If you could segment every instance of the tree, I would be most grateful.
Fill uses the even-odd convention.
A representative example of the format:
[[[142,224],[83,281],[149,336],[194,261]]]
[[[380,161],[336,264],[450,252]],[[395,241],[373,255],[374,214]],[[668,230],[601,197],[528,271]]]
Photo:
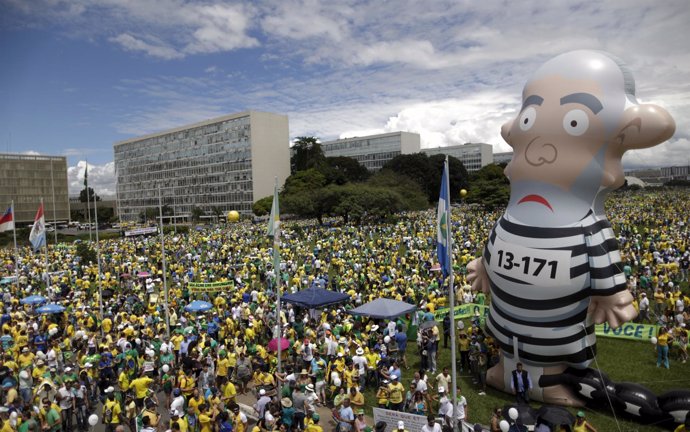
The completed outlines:
[[[501,167],[495,164],[489,164],[473,174],[470,183],[467,200],[470,202],[480,204],[491,210],[498,207],[506,206],[510,197],[509,179],[505,176]]]
[[[382,169],[373,175],[366,183],[371,186],[385,188],[396,191],[403,200],[403,207],[408,210],[421,210],[429,208],[429,202],[426,195],[415,181],[403,175],[397,174],[390,170],[386,169]]]
[[[325,163],[326,162],[320,170],[326,177],[329,183],[344,184],[350,182],[361,182],[366,180],[369,176],[369,171],[355,159],[349,157],[340,156],[336,157],[329,157],[325,158]]]
[[[452,201],[458,199],[460,190],[468,187],[468,181],[469,175],[462,161],[452,156],[448,156],[449,166],[449,195]],[[446,156],[444,154],[430,156],[429,159],[432,171],[435,175],[433,179],[433,183],[430,185],[431,191],[435,192],[434,197],[431,201],[438,201],[440,190],[440,185],[442,177],[443,164]]]
[[[254,214],[259,217],[270,214],[271,208],[272,208],[273,196],[271,195],[263,198],[255,202],[252,208]]]
[[[434,176],[428,156],[424,153],[398,155],[389,161],[384,165],[383,169],[388,169],[396,173],[407,177],[416,182],[427,196],[430,201],[434,201],[434,194],[438,195],[438,190],[434,192],[432,186],[434,180]]]
[[[292,174],[322,165],[325,161],[325,157],[322,149],[316,137],[297,137],[292,148],[293,152],[290,163],[291,163],[291,172]]]
[[[327,180],[323,173],[314,168],[300,171],[293,174],[286,179],[284,187],[284,192],[290,194],[307,191],[313,191],[326,185],[327,184]]]
[[[403,175],[415,181],[426,195],[429,202],[434,202],[438,201],[439,194],[445,156],[442,154],[429,157],[424,153],[417,153],[397,156],[384,165],[383,169],[388,169],[398,174]],[[460,160],[449,155],[449,178],[450,188],[449,192],[452,199],[458,199],[459,190],[467,187],[468,174],[464,166]]]
[[[94,263],[97,261],[97,256],[95,251],[90,247],[89,243],[85,242],[81,242],[77,244],[76,251],[76,256],[80,257],[81,264],[88,264],[89,262]]]
[[[101,201],[101,198],[97,195],[96,195],[94,190],[90,187],[88,189],[88,198],[89,202],[100,201]],[[80,202],[84,203],[87,202],[87,192],[86,188],[85,188],[81,190],[79,198]]]
[[[201,220],[201,216],[205,215],[205,213],[203,209],[197,206],[194,206],[191,210],[191,218],[193,222],[198,222]]]

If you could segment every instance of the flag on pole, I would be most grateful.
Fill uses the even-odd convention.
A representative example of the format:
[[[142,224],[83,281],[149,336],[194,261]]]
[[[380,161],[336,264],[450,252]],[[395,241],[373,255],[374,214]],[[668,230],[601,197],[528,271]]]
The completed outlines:
[[[30,235],[29,239],[33,247],[34,251],[36,251],[46,244],[46,231],[45,226],[44,209],[42,201],[41,203],[35,217],[35,219]]]
[[[14,229],[14,222],[13,217],[12,206],[10,206],[0,219],[0,232],[8,231]]]
[[[274,240],[274,244],[277,244],[279,241],[280,235],[279,206],[277,185],[274,189],[274,194],[270,217],[269,219],[268,226],[267,235],[272,236]]]
[[[440,193],[437,212],[437,252],[438,258],[444,277],[447,277],[451,272],[449,240],[448,236],[449,234],[449,204],[450,200],[448,186],[448,163],[446,158],[443,170]]]

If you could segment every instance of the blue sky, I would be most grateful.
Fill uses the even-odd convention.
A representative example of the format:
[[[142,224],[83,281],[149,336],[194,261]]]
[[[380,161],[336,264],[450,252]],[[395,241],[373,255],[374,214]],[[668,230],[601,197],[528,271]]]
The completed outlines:
[[[314,135],[324,139],[401,130],[421,133],[424,148],[480,141],[494,144],[496,152],[509,150],[499,135],[500,125],[516,113],[523,83],[539,64],[560,52],[584,48],[604,49],[626,60],[637,79],[638,99],[663,105],[674,115],[678,127],[675,137],[659,148],[627,154],[625,166],[686,164],[690,153],[688,130],[690,110],[690,9],[686,0],[651,1],[541,2],[447,1],[271,0],[248,2],[157,0],[0,0],[0,151],[68,155],[71,192],[78,192],[87,158],[91,182],[102,195],[114,192],[112,143],[120,140],[248,109],[288,114],[291,136]]]

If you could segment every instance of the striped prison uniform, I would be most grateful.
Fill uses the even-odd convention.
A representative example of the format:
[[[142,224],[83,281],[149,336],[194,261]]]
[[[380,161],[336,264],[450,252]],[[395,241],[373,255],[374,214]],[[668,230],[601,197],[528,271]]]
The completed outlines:
[[[543,366],[565,364],[579,368],[587,367],[595,355],[596,339],[593,321],[586,315],[591,295],[611,295],[626,289],[618,244],[609,222],[590,211],[581,221],[566,227],[534,227],[511,222],[508,215],[504,215],[493,228],[483,256],[490,282],[492,300],[487,324],[489,332],[499,343],[504,352],[513,353],[513,337],[517,337],[519,360]],[[555,255],[560,256],[560,261],[542,262]],[[508,254],[512,259],[510,271],[506,270]],[[545,259],[530,257],[532,253]],[[558,269],[562,272],[560,278],[556,277]],[[535,275],[541,264],[541,272]],[[518,252],[510,253],[511,247]]]

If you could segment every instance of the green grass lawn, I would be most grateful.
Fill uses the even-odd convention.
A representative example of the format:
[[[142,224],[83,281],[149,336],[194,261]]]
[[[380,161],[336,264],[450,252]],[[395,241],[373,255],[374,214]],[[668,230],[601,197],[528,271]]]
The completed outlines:
[[[598,337],[598,366],[615,382],[634,382],[646,386],[658,395],[673,389],[690,389],[690,363],[682,364],[671,359],[671,369],[656,368],[656,351],[654,346],[650,343]],[[500,407],[514,402],[514,396],[488,388],[485,396],[478,395],[479,387],[473,384],[470,375],[458,373],[459,384],[468,402],[469,420],[487,425],[494,407]],[[619,430],[612,414],[608,412],[585,409],[588,419],[600,432],[615,431]],[[403,371],[403,383],[407,389],[415,371],[420,367],[420,360],[416,350],[416,343],[410,342],[408,346],[407,357],[410,368]],[[640,424],[619,418],[620,430],[624,432],[641,431],[661,431],[666,429]],[[440,370],[444,366],[450,366],[450,349],[445,349],[440,344],[438,365]],[[376,406],[375,388],[368,388],[364,396],[369,406]],[[532,406],[537,409],[541,404],[533,401]],[[435,389],[435,384],[432,380],[429,387]],[[578,410],[570,409],[573,414]],[[371,415],[371,407],[367,411]],[[597,367],[595,362],[591,367]]]

